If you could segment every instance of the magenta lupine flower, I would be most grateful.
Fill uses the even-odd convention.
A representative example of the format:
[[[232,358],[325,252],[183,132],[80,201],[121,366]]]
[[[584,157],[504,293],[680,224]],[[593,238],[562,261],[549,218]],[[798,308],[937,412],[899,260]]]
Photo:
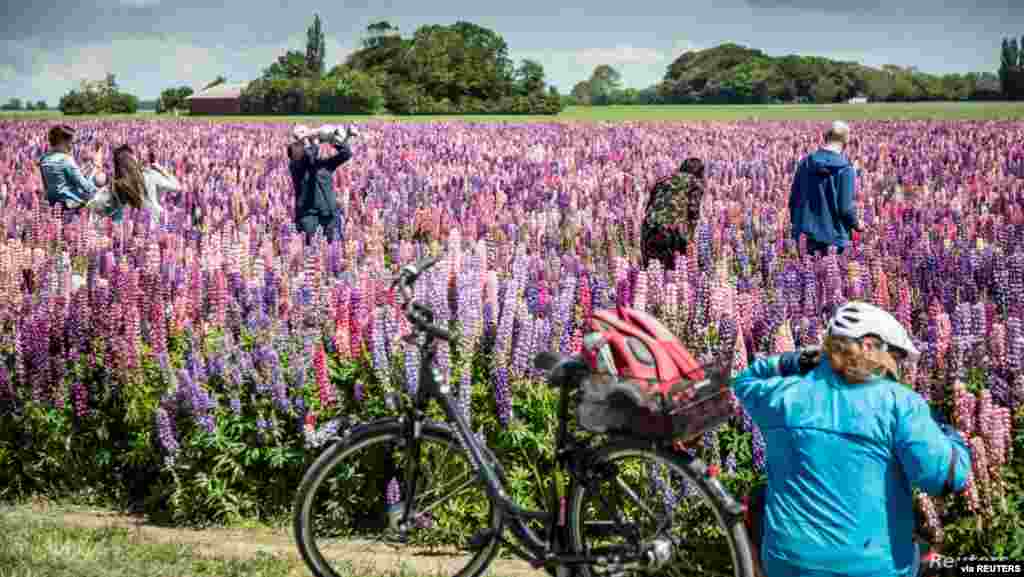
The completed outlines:
[[[944,531],[933,501],[928,495],[921,493],[916,498],[925,519],[925,525],[934,542],[941,543],[944,539]]]
[[[958,381],[953,386],[954,416],[955,424],[962,433],[968,438],[974,434],[976,421],[976,398],[967,392],[966,388],[962,382]]]
[[[10,401],[15,399],[15,393],[8,369],[3,363],[0,363],[0,401]]]
[[[71,386],[71,393],[75,416],[79,419],[84,419],[89,415],[88,396],[87,388],[79,381],[75,381]]]
[[[973,432],[988,439],[994,425],[993,418],[993,408],[991,393],[988,389],[981,389],[977,394],[977,399],[975,407],[975,424],[973,428]]]
[[[978,495],[984,512],[990,513],[992,505],[992,492],[991,479],[989,473],[989,465],[987,455],[987,448],[982,437],[974,436],[970,438],[969,445],[972,451],[973,467],[973,478],[977,486]]]
[[[358,359],[362,354],[363,349],[362,342],[362,332],[361,327],[366,318],[362,316],[365,309],[362,292],[358,286],[353,286],[350,292],[351,302],[349,310],[351,316],[349,321],[350,341],[350,352],[352,357]]]
[[[648,275],[647,271],[639,271],[633,296],[633,302],[632,307],[640,311],[647,311],[648,287]]]

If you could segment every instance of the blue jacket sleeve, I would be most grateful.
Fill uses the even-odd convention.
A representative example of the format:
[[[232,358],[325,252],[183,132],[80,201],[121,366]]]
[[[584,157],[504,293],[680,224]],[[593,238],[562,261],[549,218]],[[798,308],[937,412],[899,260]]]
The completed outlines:
[[[749,367],[734,378],[731,386],[736,397],[755,421],[759,420],[758,415],[762,413],[771,395],[784,381],[786,377],[798,374],[799,358],[797,353],[790,352],[777,356],[757,359]]]
[[[950,427],[936,422],[927,403],[917,396],[908,396],[902,404],[897,407],[894,442],[896,454],[909,481],[929,495],[941,495],[951,491],[959,492],[964,490],[972,466],[970,450],[959,433]]]
[[[329,171],[333,172],[342,164],[348,161],[352,156],[351,150],[347,144],[342,144],[336,147],[338,151],[336,155],[325,159],[316,161],[317,168],[323,168]]]
[[[94,183],[83,175],[76,163],[70,161],[65,166],[65,173],[69,183],[74,190],[75,196],[79,197],[78,201],[95,195],[97,189]],[[78,194],[80,191],[85,192],[85,195]]]
[[[854,202],[855,200],[855,171],[852,166],[847,166],[841,170],[837,176],[839,191],[838,189],[839,198],[837,203],[840,209],[840,215],[848,229],[852,230],[861,228],[857,219]]]

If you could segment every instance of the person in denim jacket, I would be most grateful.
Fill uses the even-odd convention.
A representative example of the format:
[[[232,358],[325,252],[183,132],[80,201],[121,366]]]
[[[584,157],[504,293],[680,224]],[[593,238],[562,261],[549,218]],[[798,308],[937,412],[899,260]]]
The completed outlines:
[[[84,207],[87,203],[106,183],[106,175],[99,170],[102,165],[102,152],[99,148],[88,173],[84,175],[71,153],[72,145],[76,130],[68,125],[59,125],[52,128],[48,134],[50,148],[38,161],[46,198],[51,205],[60,205],[66,210],[76,210]]]

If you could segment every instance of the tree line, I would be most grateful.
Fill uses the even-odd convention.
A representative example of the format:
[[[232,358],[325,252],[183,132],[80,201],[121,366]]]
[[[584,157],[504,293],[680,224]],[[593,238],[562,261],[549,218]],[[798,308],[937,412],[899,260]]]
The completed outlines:
[[[0,110],[9,111],[31,111],[35,110],[44,111],[48,109],[48,106],[45,100],[40,100],[36,102],[26,101],[23,103],[21,99],[17,98],[10,98],[8,102],[0,106]]]
[[[939,75],[923,73],[915,68],[890,65],[874,68],[851,62],[843,62],[817,57],[790,55],[779,57],[768,56],[759,50],[729,43],[705,50],[684,52],[670,64],[661,82],[642,90],[622,89],[619,73],[608,65],[598,66],[588,79],[576,83],[570,94],[571,103],[586,105],[619,104],[700,104],[835,103],[862,96],[872,101],[897,101],[1018,100],[1024,97],[1024,36],[1020,44],[1014,39],[1003,39],[1002,62],[998,75],[989,72]]]
[[[817,57],[793,55],[771,57],[759,50],[729,43],[705,50],[684,52],[669,65],[661,81],[644,89],[622,88],[621,74],[610,65],[599,65],[565,97],[547,85],[543,65],[531,60],[512,63],[505,40],[494,31],[469,22],[421,26],[408,38],[386,20],[368,25],[358,49],[340,63],[326,70],[325,35],[320,17],[316,14],[308,30],[305,51],[289,50],[277,58],[242,93],[241,104],[244,114],[369,114],[387,111],[397,114],[557,114],[565,105],[650,104],[702,104],[833,103],[861,96],[872,101],[1024,100],[1024,38],[1003,38],[998,72],[934,75],[913,68],[888,65],[878,68]],[[61,98],[58,108],[66,114],[134,113],[141,107],[137,98],[120,90],[112,73],[101,81],[86,80]],[[146,102],[160,113],[184,109],[193,88],[182,86],[165,89],[155,103]],[[12,97],[0,110],[46,110],[44,100],[34,104]],[[202,90],[227,82],[221,75]]]

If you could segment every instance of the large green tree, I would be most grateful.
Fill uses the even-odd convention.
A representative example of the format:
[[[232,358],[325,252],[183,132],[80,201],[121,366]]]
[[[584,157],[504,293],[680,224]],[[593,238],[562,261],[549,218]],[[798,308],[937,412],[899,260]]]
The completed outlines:
[[[517,70],[508,56],[508,45],[496,31],[462,20],[451,25],[427,25],[419,27],[410,38],[403,38],[396,27],[384,20],[369,24],[361,41],[361,47],[323,75],[322,71],[323,31],[317,17],[307,32],[307,52],[288,51],[268,67],[257,81],[249,84],[243,94],[243,110],[252,113],[303,113],[355,111],[375,112],[382,97],[388,108],[397,113],[482,113],[499,112],[522,113],[553,113],[561,109],[561,96],[544,93],[544,69],[534,62],[526,62]]]
[[[289,50],[263,71],[262,78],[269,80],[282,79],[295,79],[306,78],[311,75],[311,71],[309,70],[305,54],[301,52],[293,50]]]
[[[193,94],[193,89],[188,86],[181,86],[176,88],[169,88],[162,91],[157,102],[156,111],[159,114],[172,111],[178,109],[182,109],[186,108],[186,104],[185,99]]]
[[[516,73],[516,78],[519,90],[523,94],[533,94],[544,90],[545,82],[545,72],[543,67],[539,62],[529,59],[525,59],[521,61]]]
[[[591,103],[599,105],[608,104],[613,100],[615,94],[621,87],[621,74],[611,66],[606,64],[596,66],[588,81]]]
[[[1016,93],[1015,78],[1019,63],[1020,51],[1016,38],[1002,38],[1000,65],[998,72],[1001,88],[1004,97],[1008,99],[1014,99],[1017,95]]]
[[[322,26],[321,20],[318,14],[314,14],[314,21],[307,30],[307,40],[305,57],[306,67],[314,78],[320,78],[323,74],[325,70],[325,36]]]
[[[592,104],[592,100],[591,87],[589,81],[584,80],[576,83],[572,89],[570,94],[574,103],[578,105],[588,106]]]

